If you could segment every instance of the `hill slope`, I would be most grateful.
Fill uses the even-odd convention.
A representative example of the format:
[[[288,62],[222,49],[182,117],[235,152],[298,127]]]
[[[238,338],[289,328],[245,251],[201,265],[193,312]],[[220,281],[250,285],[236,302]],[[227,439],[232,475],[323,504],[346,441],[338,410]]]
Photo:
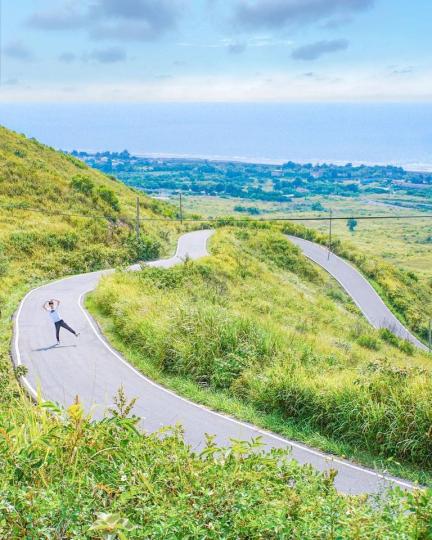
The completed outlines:
[[[262,457],[238,442],[230,449],[219,450],[210,442],[204,453],[198,456],[183,444],[179,431],[168,437],[140,435],[135,428],[135,420],[126,417],[130,408],[121,393],[117,396],[117,407],[111,418],[96,424],[85,417],[78,402],[63,412],[51,402],[32,407],[13,382],[8,353],[11,330],[10,317],[25,290],[41,281],[74,272],[87,271],[169,251],[177,229],[154,224],[143,227],[141,242],[134,242],[133,221],[136,194],[124,186],[49,148],[0,128],[0,310],[1,353],[0,370],[0,537],[7,539],[36,538],[106,538],[115,536],[131,538],[267,538],[296,537],[397,538],[421,538],[428,534],[431,515],[430,496],[393,494],[380,508],[373,502],[338,495],[332,485],[332,478],[319,475],[310,469],[280,459],[280,453]],[[173,208],[142,197],[143,216],[173,215]],[[69,214],[92,215],[92,220]],[[9,209],[20,205],[27,210]],[[241,274],[247,271],[239,262]]]
[[[141,240],[137,242],[134,229],[135,212],[137,192],[76,160],[39,143],[0,127],[0,289],[1,371],[10,373],[8,350],[10,331],[10,317],[16,307],[18,299],[29,286],[48,279],[119,265],[138,259],[151,258],[171,252],[177,233],[176,228],[165,223],[163,227],[157,222],[144,222],[141,228]],[[175,209],[169,205],[151,199],[139,192],[142,218],[157,218],[175,215]],[[10,379],[9,375],[3,382]]]
[[[25,254],[27,271],[30,260],[37,275],[63,275],[81,270],[93,270],[109,264],[119,263],[127,257],[137,257],[140,253],[117,251],[125,239],[133,232],[137,192],[130,189],[114,179],[89,168],[81,161],[0,127],[0,216],[2,224],[0,236],[4,252],[18,268]],[[171,206],[148,198],[140,193],[142,218],[172,216],[175,211]],[[161,232],[161,226],[149,223],[142,227],[145,239],[160,244],[152,248],[166,253],[172,230]],[[17,207],[34,209],[39,212],[18,210]],[[64,251],[71,253],[67,258],[62,255]]]
[[[356,448],[382,459],[390,458],[413,464],[430,472],[431,439],[430,404],[432,394],[430,361],[427,356],[385,330],[379,332],[372,329],[354,305],[329,276],[302,256],[299,250],[281,234],[273,231],[232,230],[218,231],[212,240],[213,257],[184,267],[167,270],[144,269],[139,275],[120,273],[104,278],[92,298],[92,303],[109,322],[117,342],[125,344],[137,366],[160,376],[181,377],[213,392],[236,398],[259,412],[280,415],[288,425],[307,426],[345,446],[345,451]]]

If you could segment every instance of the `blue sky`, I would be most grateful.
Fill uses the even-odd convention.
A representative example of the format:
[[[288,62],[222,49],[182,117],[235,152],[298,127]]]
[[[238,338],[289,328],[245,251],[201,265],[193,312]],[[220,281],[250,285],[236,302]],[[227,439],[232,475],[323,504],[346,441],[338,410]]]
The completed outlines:
[[[3,0],[2,66],[0,96],[1,101],[115,102],[128,101],[275,101],[432,101],[432,34],[430,27],[432,3],[428,0],[230,0]]]

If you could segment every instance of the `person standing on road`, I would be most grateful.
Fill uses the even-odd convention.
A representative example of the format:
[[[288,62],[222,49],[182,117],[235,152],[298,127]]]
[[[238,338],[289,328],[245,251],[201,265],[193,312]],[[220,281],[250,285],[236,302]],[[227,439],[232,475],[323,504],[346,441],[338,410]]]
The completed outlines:
[[[45,302],[43,309],[47,311],[49,315],[55,326],[57,345],[61,344],[60,343],[60,328],[64,328],[73,334],[77,337],[79,336],[79,333],[75,332],[60,316],[58,312],[58,308],[61,301],[54,299],[52,299]]]

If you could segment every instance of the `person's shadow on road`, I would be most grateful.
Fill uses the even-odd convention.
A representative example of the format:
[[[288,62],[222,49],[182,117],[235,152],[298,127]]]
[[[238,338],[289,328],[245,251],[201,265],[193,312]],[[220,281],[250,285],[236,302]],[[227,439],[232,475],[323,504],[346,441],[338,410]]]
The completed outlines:
[[[50,346],[37,349],[33,349],[32,352],[45,352],[51,350],[65,348],[75,348],[78,346],[76,345],[60,345],[54,344]]]

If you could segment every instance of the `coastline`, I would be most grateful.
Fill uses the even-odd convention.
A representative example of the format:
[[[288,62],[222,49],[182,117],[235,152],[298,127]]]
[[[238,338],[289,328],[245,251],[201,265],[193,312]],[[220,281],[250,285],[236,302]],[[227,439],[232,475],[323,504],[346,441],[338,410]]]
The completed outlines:
[[[130,153],[140,158],[163,159],[176,159],[196,161],[197,160],[228,163],[231,162],[251,164],[273,165],[278,166],[288,162],[291,158],[281,159],[260,157],[240,156],[207,155],[195,154],[159,153],[145,153]],[[303,164],[308,163],[312,163],[312,165],[331,164],[338,166],[343,166],[350,162],[354,166],[366,165],[367,166],[393,166],[402,167],[404,170],[412,172],[432,172],[432,164],[422,163],[377,162],[337,160],[312,160],[308,161],[291,159],[293,162]]]

